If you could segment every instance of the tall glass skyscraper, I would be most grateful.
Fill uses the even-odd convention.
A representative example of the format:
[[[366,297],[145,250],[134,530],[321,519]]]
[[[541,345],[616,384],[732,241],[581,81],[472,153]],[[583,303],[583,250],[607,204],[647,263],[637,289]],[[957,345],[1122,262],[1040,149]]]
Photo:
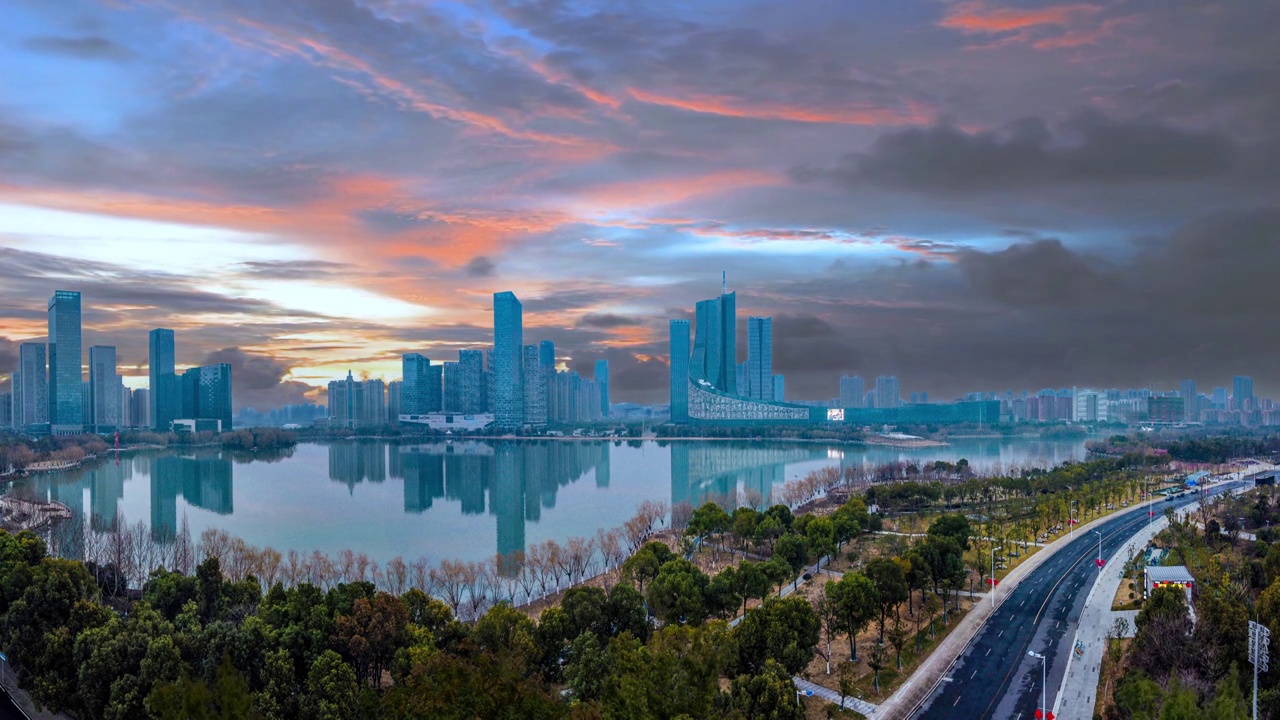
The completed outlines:
[[[688,320],[670,320],[670,351],[669,355],[670,383],[670,413],[672,422],[687,422],[689,418],[689,405],[688,389],[690,377],[690,324]]]
[[[719,390],[733,394],[738,392],[736,377],[736,293],[724,293],[720,297],[697,302],[695,315],[696,323],[691,365],[693,377],[705,380]]]
[[[459,392],[460,406],[459,411],[465,414],[474,414],[486,412],[486,384],[484,368],[484,351],[473,349],[459,351],[458,369],[460,377],[460,385]]]
[[[554,372],[556,363],[554,343],[550,340],[542,340],[539,346],[539,357],[541,366],[550,372]]]
[[[49,403],[48,398],[48,377],[46,357],[46,345],[39,343],[22,343],[19,349],[19,372],[14,374],[13,383],[13,426],[20,429],[30,425],[40,425],[48,422]]]
[[[402,355],[401,412],[405,414],[424,414],[438,412],[442,409],[442,366],[432,365],[429,359],[418,353]]]
[[[523,363],[524,423],[533,426],[545,426],[548,420],[548,416],[546,371],[540,361],[539,347],[532,345],[526,345],[523,350]]]
[[[148,398],[150,427],[158,431],[168,431],[180,412],[180,386],[175,373],[175,344],[174,331],[170,329],[158,328],[149,332],[149,393]]]
[[[609,369],[607,359],[600,359],[595,361],[594,378],[599,387],[601,406],[601,416],[607,418],[610,414],[609,377]]]
[[[117,373],[116,348],[112,346],[92,346],[89,350],[89,384],[90,402],[88,410],[88,422],[99,432],[110,432],[123,425],[120,414],[120,377]]]
[[[1233,379],[1233,391],[1232,400],[1235,410],[1244,410],[1247,402],[1253,399],[1253,381],[1252,377],[1246,376],[1235,376]]]
[[[771,317],[748,317],[747,378],[747,387],[738,389],[751,399],[773,400],[772,342]]]
[[[494,293],[494,345],[491,371],[493,375],[493,394],[490,400],[497,427],[507,429],[518,428],[524,424],[523,356],[522,305],[512,291]]]
[[[52,435],[83,433],[85,418],[83,383],[83,364],[81,322],[81,296],[79,292],[58,290],[54,294],[48,303],[49,417]]]
[[[183,419],[203,419],[220,420],[222,431],[229,431],[232,427],[232,373],[230,364],[222,364],[191,368],[184,372],[181,379],[182,397],[180,402]]]

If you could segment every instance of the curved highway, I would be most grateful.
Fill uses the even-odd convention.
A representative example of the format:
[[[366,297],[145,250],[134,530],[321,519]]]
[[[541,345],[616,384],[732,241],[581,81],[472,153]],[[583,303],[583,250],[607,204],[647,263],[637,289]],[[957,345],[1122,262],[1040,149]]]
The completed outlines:
[[[1029,650],[1047,656],[1047,702],[1051,708],[1066,667],[1070,645],[1087,595],[1097,576],[1098,535],[1092,530],[1084,531],[1019,583],[1010,596],[1002,598],[996,611],[929,698],[911,717],[955,720],[1018,719],[1033,717],[1042,695],[1041,661],[1028,655]],[[1093,528],[1103,533],[1103,556],[1110,562],[1124,560],[1110,556],[1150,520],[1142,504]],[[1162,515],[1166,507],[1181,507],[1196,502],[1199,496],[1193,493],[1172,501],[1156,501],[1154,510]],[[1210,496],[1241,488],[1242,482],[1234,481],[1208,487]]]

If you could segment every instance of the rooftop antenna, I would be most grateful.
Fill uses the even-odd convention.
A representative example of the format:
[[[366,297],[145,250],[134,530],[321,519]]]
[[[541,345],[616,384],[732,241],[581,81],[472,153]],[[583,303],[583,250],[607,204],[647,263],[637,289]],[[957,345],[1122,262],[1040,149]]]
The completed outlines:
[[[727,272],[722,269],[722,294],[727,294]]]

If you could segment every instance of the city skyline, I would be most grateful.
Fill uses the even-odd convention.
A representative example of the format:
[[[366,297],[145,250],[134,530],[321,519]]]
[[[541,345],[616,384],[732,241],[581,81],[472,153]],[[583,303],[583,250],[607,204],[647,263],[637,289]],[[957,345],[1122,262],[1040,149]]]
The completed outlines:
[[[353,1],[240,4],[203,0],[183,5],[18,0],[0,31],[0,60],[25,70],[6,79],[0,154],[0,367],[14,364],[20,341],[43,336],[43,310],[31,302],[65,285],[85,293],[85,344],[117,347],[120,372],[133,385],[146,373],[141,333],[163,326],[183,335],[183,363],[232,363],[239,393],[267,407],[306,401],[351,366],[391,378],[404,351],[448,359],[488,337],[491,292],[511,289],[525,301],[525,332],[551,340],[582,374],[607,357],[616,401],[658,402],[666,393],[668,312],[713,295],[721,271],[750,294],[738,314],[774,317],[775,365],[792,397],[822,397],[840,374],[895,375],[942,398],[980,387],[1152,386],[1252,372],[1262,394],[1280,392],[1272,361],[1280,340],[1266,313],[1280,214],[1277,202],[1280,91],[1267,73],[1276,63],[1265,3],[1206,3],[1177,8],[1148,0],[1112,6],[994,0],[811,6],[799,14],[778,3],[602,7],[554,2],[371,6]]]

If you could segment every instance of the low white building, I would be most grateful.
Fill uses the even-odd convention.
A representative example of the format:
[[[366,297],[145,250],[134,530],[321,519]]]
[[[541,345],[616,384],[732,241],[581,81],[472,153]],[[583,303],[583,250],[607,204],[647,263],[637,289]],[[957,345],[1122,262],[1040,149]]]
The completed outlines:
[[[428,414],[403,414],[399,415],[399,421],[404,424],[426,425],[433,430],[444,431],[476,431],[481,430],[493,424],[495,420],[495,415],[490,413],[468,414],[438,413]]]

